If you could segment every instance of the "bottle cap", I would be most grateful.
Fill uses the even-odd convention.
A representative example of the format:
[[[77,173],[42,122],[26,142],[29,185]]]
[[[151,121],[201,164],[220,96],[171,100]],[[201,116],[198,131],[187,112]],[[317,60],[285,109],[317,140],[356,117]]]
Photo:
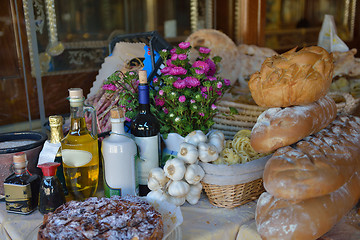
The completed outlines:
[[[147,82],[147,71],[145,70],[140,70],[138,74],[139,76],[139,83],[142,84],[146,84]]]
[[[49,125],[52,126],[58,126],[63,124],[63,117],[59,115],[52,115],[54,116],[49,116]]]
[[[19,153],[15,153],[13,156],[13,162],[16,163],[22,163],[26,162],[27,158],[26,154],[23,152],[17,152]]]
[[[115,107],[117,108],[114,108],[110,110],[110,114],[112,119],[117,119],[124,118],[125,114],[125,113],[124,109],[120,107]]]
[[[83,90],[80,88],[70,88],[69,90],[68,88],[69,94],[69,98],[72,99],[82,99],[83,97]]]
[[[41,168],[44,176],[54,176],[56,172],[57,167],[61,166],[60,165],[60,163],[52,162],[46,162],[48,163],[41,164],[37,166],[37,167]]]

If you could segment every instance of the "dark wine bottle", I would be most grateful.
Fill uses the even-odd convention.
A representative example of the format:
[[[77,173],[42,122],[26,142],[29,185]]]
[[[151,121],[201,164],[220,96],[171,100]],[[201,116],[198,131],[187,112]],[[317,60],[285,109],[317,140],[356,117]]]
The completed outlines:
[[[138,88],[139,96],[139,105],[138,109],[139,111],[138,115],[133,118],[130,128],[131,132],[135,138],[135,142],[138,148],[138,157],[136,161],[137,173],[137,177],[139,185],[139,196],[146,196],[149,191],[150,191],[147,186],[148,175],[151,169],[154,168],[159,167],[159,158],[160,134],[159,136],[160,125],[158,119],[152,114],[150,110],[149,93],[149,87],[147,81],[147,74],[145,70],[141,70],[139,73],[139,84]]]

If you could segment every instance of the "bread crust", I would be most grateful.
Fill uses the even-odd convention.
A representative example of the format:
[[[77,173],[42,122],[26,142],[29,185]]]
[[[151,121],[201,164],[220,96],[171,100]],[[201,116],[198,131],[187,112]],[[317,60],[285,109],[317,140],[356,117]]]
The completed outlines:
[[[346,183],[356,170],[360,160],[360,150],[359,146],[360,138],[360,118],[352,116],[347,116],[339,115],[329,126],[312,136],[307,137],[296,144],[278,149],[268,161],[265,167],[263,179],[265,189],[272,195],[278,198],[292,200],[302,200],[321,196],[327,194],[336,190]]]
[[[266,59],[263,63],[260,72],[253,73],[248,84],[253,98],[259,106],[268,107],[286,107],[294,105],[305,105],[313,102],[325,96],[328,91],[332,81],[333,69],[333,56],[324,49],[317,46],[306,47],[297,52],[295,48],[283,54],[274,56]]]
[[[357,202],[360,196],[360,188],[358,187],[360,183],[360,178],[357,170],[342,187],[335,191],[325,195],[318,197],[296,202],[277,198],[266,192],[261,195],[258,201],[256,211],[256,219],[257,229],[262,238],[266,240],[274,239],[289,240],[314,240],[320,237],[331,229]]]
[[[326,127],[336,118],[337,112],[337,107],[335,102],[330,96],[326,96],[313,103],[303,106],[299,106],[287,107],[283,109],[279,108],[271,108],[265,111],[258,117],[257,122],[254,126],[251,133],[251,145],[255,151],[262,153],[271,152],[281,147],[290,145],[308,136],[317,132]]]

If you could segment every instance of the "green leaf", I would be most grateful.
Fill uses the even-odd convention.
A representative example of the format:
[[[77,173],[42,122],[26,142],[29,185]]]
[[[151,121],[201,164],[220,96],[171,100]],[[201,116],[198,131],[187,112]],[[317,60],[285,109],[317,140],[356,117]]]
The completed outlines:
[[[238,110],[237,109],[233,107],[229,107],[230,111],[230,112],[232,115],[239,114]]]

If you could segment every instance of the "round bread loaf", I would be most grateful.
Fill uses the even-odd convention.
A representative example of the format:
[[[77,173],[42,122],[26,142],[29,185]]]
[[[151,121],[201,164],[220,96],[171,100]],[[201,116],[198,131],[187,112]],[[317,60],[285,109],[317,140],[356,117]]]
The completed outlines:
[[[248,84],[253,98],[257,105],[265,107],[286,107],[296,105],[305,105],[313,102],[325,96],[328,91],[332,81],[333,69],[333,56],[324,49],[317,46],[306,47],[297,52],[295,48],[283,54],[274,56],[266,59],[263,63],[260,72],[253,73]]]
[[[133,240],[138,239],[144,239],[149,240],[158,239],[162,239],[163,235],[163,224],[161,214],[156,211],[150,204],[135,197],[128,196],[124,198],[117,196],[113,196],[110,198],[100,198],[92,197],[82,202],[74,201],[67,202],[58,208],[52,213],[44,215],[43,224],[39,227],[38,240],[59,239],[129,239]]]

